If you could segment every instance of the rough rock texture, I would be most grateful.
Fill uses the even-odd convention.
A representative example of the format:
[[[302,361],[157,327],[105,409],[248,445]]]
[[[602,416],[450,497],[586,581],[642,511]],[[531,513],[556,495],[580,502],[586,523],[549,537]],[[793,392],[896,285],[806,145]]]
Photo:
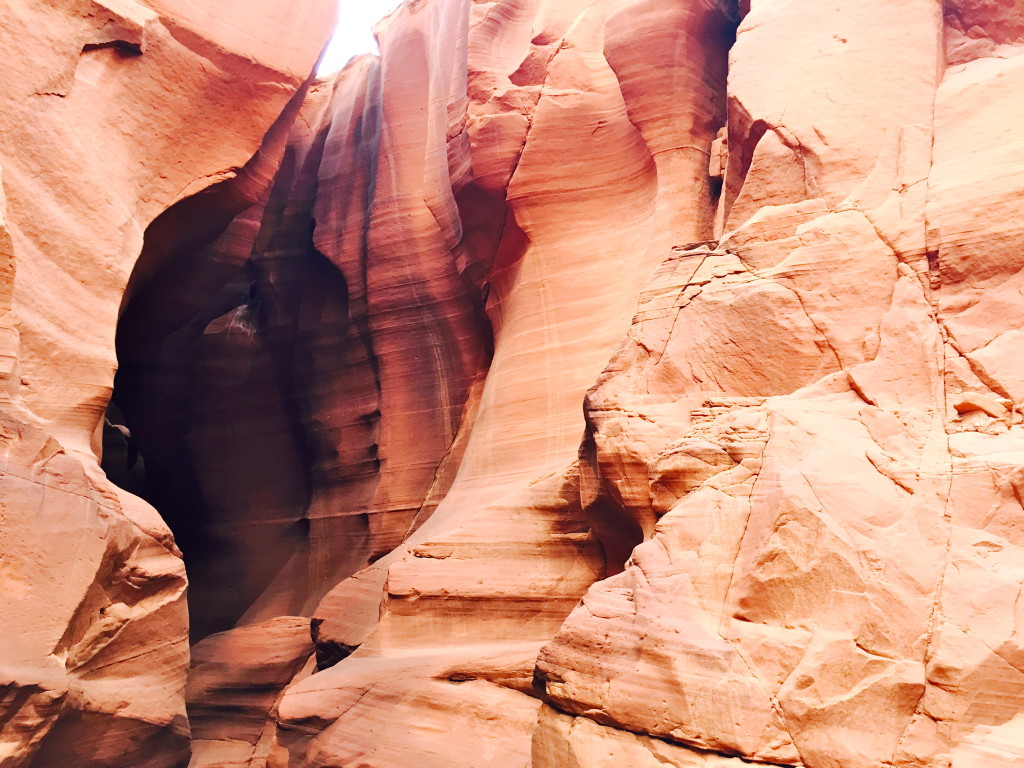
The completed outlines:
[[[755,3],[739,28],[729,79],[728,160],[722,200],[725,237],[702,248],[677,249],[649,284],[628,337],[588,397],[596,471],[624,514],[653,534],[633,552],[626,571],[593,587],[538,659],[551,706],[616,728],[754,761],[815,766],[934,766],[1015,765],[1021,760],[1019,636],[1016,601],[1021,585],[1014,520],[1020,520],[1020,396],[1016,344],[1024,146],[1016,99],[1024,59],[1008,44],[1021,7],[951,3],[945,19],[934,2],[831,4]],[[965,63],[964,47],[942,48],[966,23],[972,38],[989,40]]]
[[[154,509],[107,481],[99,465],[104,411],[114,383],[116,322],[127,283],[143,246],[143,233],[156,217],[204,190],[228,221],[270,180],[285,133],[265,135],[304,86],[334,12],[331,2],[301,2],[288,7],[237,0],[202,7],[178,0],[51,2],[11,0],[0,10],[0,175],[0,378],[0,615],[0,763],[4,766],[175,766],[187,760],[189,731],[183,701],[188,660],[185,570],[171,533]],[[190,236],[179,223],[152,246],[169,254]],[[248,163],[263,144],[262,158]]]
[[[5,739],[17,764],[58,765],[64,744],[88,745],[94,765],[174,765],[181,753],[164,725],[180,724],[185,651],[181,566],[167,530],[149,508],[101,478],[88,442],[109,394],[113,320],[119,302],[117,406],[132,436],[107,429],[107,471],[159,509],[189,563],[192,666],[187,690],[193,765],[289,768],[729,768],[752,763],[819,768],[964,768],[1024,765],[1021,526],[1024,510],[1024,387],[1021,268],[1024,251],[1024,6],[1008,0],[411,0],[378,26],[381,57],[363,56],[285,105],[302,76],[243,102],[264,121],[228,111],[217,125],[215,150],[157,157],[138,177],[175,188],[121,228],[61,178],[39,182],[47,195],[72,195],[74,219],[48,219],[63,240],[20,238],[14,210],[39,203],[6,176],[5,256],[73,240],[61,228],[97,218],[127,239],[117,258],[97,259],[96,230],[73,242],[81,275],[38,269],[0,297],[2,338],[31,340],[3,357],[10,396],[10,509],[33,519],[4,527],[2,577],[28,591],[57,578],[88,591],[57,590],[76,618],[24,613],[16,645],[56,630],[56,653],[21,647]],[[42,555],[31,577],[6,552],[38,553],[43,508],[60,530],[69,518],[38,489],[70,495],[106,534],[73,538],[81,554]],[[225,50],[258,37],[192,9],[158,29],[222,31]],[[237,175],[190,197],[196,167],[236,152]],[[119,21],[117,43],[85,43],[88,56],[150,56]],[[86,312],[63,333],[83,336],[73,347],[42,310],[60,305]],[[146,696],[113,701],[109,668]],[[125,722],[147,724],[125,755]],[[111,314],[106,337],[95,330],[96,306]],[[282,114],[253,160],[260,132]]]

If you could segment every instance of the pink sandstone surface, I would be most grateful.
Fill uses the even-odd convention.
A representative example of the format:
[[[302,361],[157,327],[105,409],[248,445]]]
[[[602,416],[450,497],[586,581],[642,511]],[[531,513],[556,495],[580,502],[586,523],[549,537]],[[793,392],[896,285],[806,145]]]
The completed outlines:
[[[0,672],[0,766],[187,766],[198,768],[731,768],[753,763],[810,768],[976,768],[1024,766],[1024,277],[1024,5],[1018,0],[409,0],[377,26],[381,55],[357,57],[332,78],[309,79],[333,3],[11,2],[0,29],[9,75],[0,87],[0,211],[3,482],[0,486]]]
[[[0,249],[3,277],[0,305],[0,354],[3,384],[0,400],[0,615],[0,763],[4,766],[175,766],[187,761],[189,736],[184,696],[188,658],[185,568],[170,531],[153,508],[109,482],[100,468],[102,425],[116,366],[114,341],[120,307],[151,221],[200,195],[207,222],[178,222],[148,243],[155,259],[185,247],[194,232],[236,214],[267,185],[283,147],[283,128],[271,129],[304,87],[334,11],[331,2],[305,2],[293,8],[236,0],[206,7],[178,0],[50,2],[11,0],[0,9],[0,52],[4,74],[0,88]]]

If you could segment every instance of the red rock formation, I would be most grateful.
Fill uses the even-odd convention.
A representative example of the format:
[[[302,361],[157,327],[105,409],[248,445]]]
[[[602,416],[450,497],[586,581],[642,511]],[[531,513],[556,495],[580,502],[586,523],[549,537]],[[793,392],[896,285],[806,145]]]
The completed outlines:
[[[183,579],[171,535],[149,508],[101,478],[81,430],[95,427],[109,390],[113,305],[121,301],[116,399],[133,437],[107,431],[124,464],[137,446],[146,468],[122,473],[170,524],[189,564],[193,651],[187,695],[195,766],[573,768],[773,764],[819,768],[1015,766],[1020,750],[1019,526],[1024,373],[1018,361],[1024,145],[1017,95],[1024,86],[1024,8],[1006,1],[614,0],[411,0],[377,27],[381,50],[291,99],[310,60],[282,41],[278,60],[247,74],[276,98],[181,83],[180,104],[202,91],[221,122],[196,127],[197,151],[176,150],[169,128],[125,127],[125,147],[148,135],[142,166],[161,169],[160,184],[128,162],[107,189],[116,204],[83,195],[94,176],[37,180],[15,159],[0,250],[15,287],[0,294],[1,338],[29,340],[3,357],[10,402],[10,508],[36,516],[4,526],[0,572],[13,595],[59,578],[61,601],[14,636],[16,718],[6,739],[18,764],[75,764],[172,766],[182,753]],[[204,35],[235,51],[260,35],[193,8],[172,15],[154,5],[156,31],[193,50]],[[124,68],[152,60],[148,38],[121,15],[79,46]],[[39,559],[50,578],[25,570],[43,529],[73,520],[86,532]],[[73,213],[27,227],[37,186]],[[41,258],[48,243],[63,243],[79,284]],[[123,88],[112,74],[78,66],[86,88]],[[230,156],[231,177],[207,176],[203,195],[184,186]],[[86,162],[57,140],[38,155]],[[79,319],[108,312],[107,336]],[[70,330],[54,325],[53,307],[67,305]],[[95,217],[103,230],[72,240]],[[110,687],[127,677],[132,699]],[[280,115],[254,158],[257,137]]]
[[[1005,49],[943,70],[941,14],[933,2],[832,7],[756,4],[743,22],[732,54],[725,238],[709,248],[682,250],[666,263],[646,292],[629,338],[590,396],[590,408],[631,410],[646,429],[594,435],[598,466],[611,483],[626,454],[632,467],[646,468],[648,494],[623,500],[623,514],[656,522],[653,537],[635,550],[625,573],[594,586],[539,658],[539,670],[554,708],[609,726],[752,760],[818,766],[1013,764],[1019,745],[1012,609],[1004,601],[1020,584],[1000,562],[1016,545],[1003,516],[1021,514],[1014,496],[1016,412],[1008,278],[1019,268],[1002,245],[1019,237],[1019,142],[1007,96],[1020,60]],[[544,746],[585,740],[562,719],[537,734]],[[951,4],[947,24],[979,11]],[[589,750],[609,738],[588,728]],[[679,409],[668,418],[651,400]],[[777,50],[785,43],[791,53],[780,65]]]
[[[170,532],[152,508],[107,481],[99,467],[103,418],[115,370],[114,339],[119,307],[150,222],[172,207],[186,212],[201,191],[226,224],[274,169],[272,133],[265,157],[246,165],[308,75],[332,13],[331,2],[305,3],[291,9],[241,2],[219,3],[215,13],[175,1],[58,3],[16,0],[4,5],[0,49],[5,64],[0,96],[0,165],[3,181],[0,216],[3,288],[0,292],[0,352],[3,362],[0,513],[0,601],[5,625],[0,637],[0,761],[6,766],[174,766],[186,759],[189,740],[183,694],[188,660],[184,568]],[[191,216],[193,231],[154,225],[152,247],[168,257],[194,234],[216,222]],[[144,269],[135,284],[145,286]]]
[[[434,3],[407,6],[380,26],[381,63],[362,58],[313,92],[291,140],[290,159],[270,196],[256,238],[225,237],[213,250],[248,255],[260,308],[258,318],[246,305],[205,326],[204,338],[230,337],[236,317],[254,318],[251,338],[270,347],[307,259],[329,261],[347,289],[347,326],[310,325],[310,333],[341,342],[333,355],[292,331],[272,377],[293,387],[272,407],[254,404],[238,422],[293,406],[291,428],[311,450],[309,540],[278,543],[292,561],[254,601],[242,623],[302,609],[301,599],[328,593],[314,614],[320,667],[342,662],[297,682],[278,704],[279,744],[295,760],[342,765],[368,753],[382,766],[428,759],[470,765],[527,761],[538,700],[531,680],[539,644],[551,637],[587,586],[604,574],[606,559],[587,521],[608,505],[592,473],[582,474],[575,461],[585,432],[582,398],[627,327],[643,282],[668,246],[712,237],[716,187],[707,174],[708,154],[725,116],[726,56],[735,22],[724,5],[678,8],[648,3],[603,8],[557,4]],[[517,712],[515,729],[483,730],[455,750],[443,748],[461,727],[464,710]],[[232,491],[238,515],[209,510],[243,552],[260,552],[247,497]],[[327,274],[297,290],[293,301],[321,306],[338,293]],[[195,470],[212,487],[224,488],[223,448]],[[397,718],[414,724],[412,738],[401,728],[367,745],[365,736]],[[642,535],[638,528],[616,542],[615,569]],[[189,387],[207,387],[225,373],[199,367]],[[263,391],[257,368],[249,367],[247,392]],[[648,32],[605,36],[614,23]],[[387,575],[385,618],[375,629]],[[240,432],[222,424],[219,440]],[[209,710],[201,691],[193,708]],[[398,661],[414,651],[419,662]]]

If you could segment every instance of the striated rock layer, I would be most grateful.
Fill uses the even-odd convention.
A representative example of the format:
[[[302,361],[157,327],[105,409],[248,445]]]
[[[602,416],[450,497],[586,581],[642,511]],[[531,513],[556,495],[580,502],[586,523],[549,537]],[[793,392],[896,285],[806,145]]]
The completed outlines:
[[[582,399],[621,340],[647,277],[673,245],[710,239],[720,183],[708,176],[708,157],[726,114],[727,55],[739,16],[729,5],[430,2],[407,5],[378,27],[382,56],[358,58],[336,77],[313,87],[294,126],[281,170],[263,201],[236,218],[217,240],[163,262],[127,301],[118,338],[121,367],[115,397],[146,461],[145,495],[166,515],[190,563],[195,685],[189,687],[196,765],[281,763],[401,765],[411,761],[466,765],[527,764],[540,701],[533,680],[535,658],[589,586],[622,564],[644,532],[621,521],[578,456],[586,430]],[[308,616],[316,653],[278,702],[259,704],[279,727],[254,731],[238,719],[244,698],[246,717],[281,667],[276,650],[259,671],[258,638],[277,649],[283,617]],[[605,552],[594,527],[615,539]]]
[[[376,28],[382,55],[358,57],[334,77],[298,90],[321,19],[311,10],[268,58],[244,47],[279,34],[280,18],[151,7],[151,26],[102,21],[69,79],[25,86],[58,104],[12,121],[13,146],[42,146],[37,154],[3,151],[9,290],[2,294],[10,422],[2,574],[18,620],[3,740],[11,765],[175,765],[184,753],[185,625],[179,552],[161,518],[97,471],[98,423],[109,393],[114,319],[120,367],[113,399],[132,437],[107,429],[107,473],[159,509],[189,565],[192,650],[187,692],[193,767],[414,768],[734,768],[751,763],[820,768],[1014,766],[1024,761],[1021,529],[1024,470],[1024,370],[1019,362],[1024,223],[1024,9],[1019,2],[884,0],[410,0]],[[172,70],[149,54],[163,34],[221,68],[204,88],[173,71],[179,100],[168,112],[217,115],[207,124],[153,126],[153,113],[124,109],[102,127],[130,149],[121,177],[66,137],[59,109],[148,103],[116,77],[154,61],[143,82],[157,90]],[[248,69],[231,81],[228,64],[244,48]],[[57,538],[72,519],[84,533]]]

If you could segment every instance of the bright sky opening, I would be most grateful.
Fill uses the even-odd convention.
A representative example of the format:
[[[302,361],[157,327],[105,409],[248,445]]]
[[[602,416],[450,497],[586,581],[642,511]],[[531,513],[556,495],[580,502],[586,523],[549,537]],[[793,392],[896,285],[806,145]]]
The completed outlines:
[[[351,57],[364,53],[377,53],[378,49],[372,33],[372,27],[380,19],[400,5],[401,0],[339,0],[339,21],[338,26],[318,70],[318,74],[322,76],[329,75],[341,69]]]

